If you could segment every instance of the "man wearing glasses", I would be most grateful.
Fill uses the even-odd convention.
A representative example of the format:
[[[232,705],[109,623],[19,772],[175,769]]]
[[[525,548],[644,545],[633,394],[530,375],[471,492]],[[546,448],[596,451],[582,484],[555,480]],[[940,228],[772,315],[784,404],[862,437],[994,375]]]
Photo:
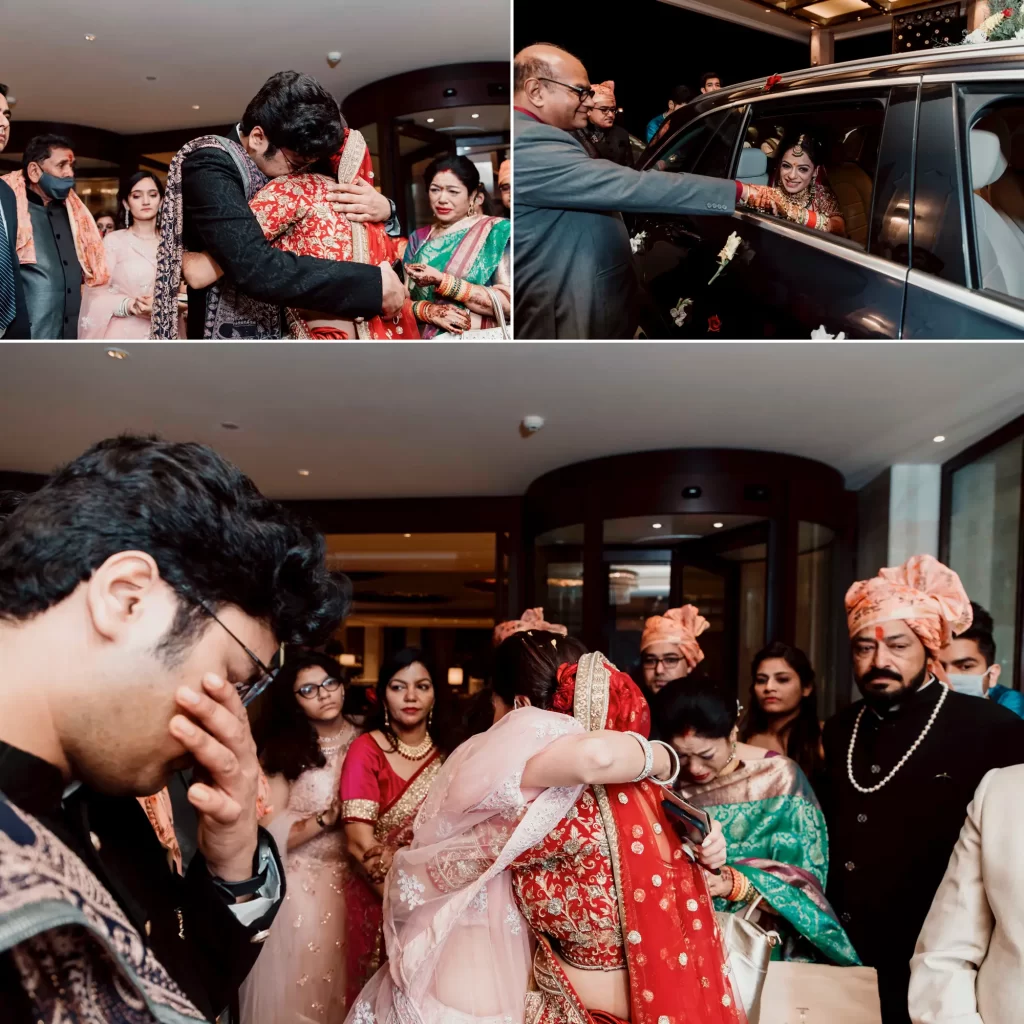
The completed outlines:
[[[638,292],[629,235],[620,213],[730,214],[760,187],[696,175],[637,170],[592,157],[572,132],[586,127],[595,102],[587,71],[577,58],[558,47],[539,43],[522,50],[515,58],[514,144],[515,148],[514,253],[516,334],[519,339],[613,339],[634,337]]]
[[[297,256],[272,247],[248,203],[268,179],[301,172],[336,153],[341,145],[343,124],[337,103],[314,78],[291,70],[273,75],[247,107],[241,121],[225,139],[208,135],[187,144],[172,161],[163,211],[152,338],[177,338],[178,292],[182,252],[208,252],[224,271],[224,277],[210,289],[188,290],[187,334],[189,338],[280,338],[286,336],[283,317],[284,307],[311,309],[349,320],[398,314],[406,296],[404,286],[388,262],[378,266]],[[390,235],[401,234],[393,203],[364,182],[332,185],[331,197],[335,209],[357,222],[387,222]]]
[[[633,167],[633,155],[629,135],[625,128],[615,125],[618,109],[615,97],[613,81],[607,81],[594,87],[593,106],[589,113],[587,126],[574,132],[591,156],[609,160],[622,166]]]
[[[58,472],[0,523],[0,948],[0,1003],[5,1021],[84,1020],[98,1004],[102,1020],[215,1020],[255,962],[284,893],[284,874],[273,840],[255,821],[259,768],[244,703],[268,681],[280,643],[317,644],[334,630],[347,609],[348,583],[327,573],[323,536],[262,496],[249,479],[207,447],[124,436],[99,443]],[[137,798],[158,792],[187,768],[193,772],[174,826],[185,830],[191,814],[196,849],[179,876]]]

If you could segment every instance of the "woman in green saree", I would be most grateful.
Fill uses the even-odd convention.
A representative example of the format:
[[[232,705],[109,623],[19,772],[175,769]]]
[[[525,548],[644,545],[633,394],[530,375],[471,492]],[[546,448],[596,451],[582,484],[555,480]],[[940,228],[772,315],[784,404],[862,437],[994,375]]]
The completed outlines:
[[[773,950],[773,958],[829,963],[848,967],[861,962],[825,895],[828,860],[828,835],[822,810],[804,773],[792,759],[737,742],[738,701],[712,680],[702,678],[674,681],[658,694],[652,710],[657,735],[674,746],[681,758],[681,771],[675,789],[685,800],[706,810],[722,827],[728,843],[729,859],[720,876],[708,876],[709,888],[718,911],[740,912],[761,897],[757,910],[762,928],[777,930],[783,942]]]
[[[434,161],[424,175],[435,223],[412,232],[403,258],[415,317],[423,324],[422,337],[427,340],[444,333],[461,336],[467,332],[494,331],[497,326],[495,303],[499,304],[506,322],[511,315],[510,220],[482,215],[485,195],[476,166],[465,156],[446,156]]]

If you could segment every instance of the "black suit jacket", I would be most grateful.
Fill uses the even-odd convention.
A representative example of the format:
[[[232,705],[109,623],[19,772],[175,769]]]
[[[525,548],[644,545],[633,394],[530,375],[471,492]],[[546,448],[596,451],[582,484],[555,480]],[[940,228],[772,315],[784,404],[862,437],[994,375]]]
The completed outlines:
[[[3,335],[1,340],[26,340],[31,338],[30,325],[20,267],[15,247],[18,224],[16,202],[13,190],[4,182],[0,180],[0,200],[7,226],[7,235],[0,238],[0,245],[9,245],[14,274],[16,311],[14,320]]]
[[[382,283],[380,269],[362,264],[336,262],[284,252],[270,245],[248,205],[237,165],[227,151],[204,147],[187,156],[182,169],[182,182],[184,211],[183,240],[186,251],[208,251],[223,269],[225,277],[250,296],[272,304],[314,310],[345,319],[369,318],[382,312]],[[187,337],[201,340],[205,321],[206,292],[189,289]]]

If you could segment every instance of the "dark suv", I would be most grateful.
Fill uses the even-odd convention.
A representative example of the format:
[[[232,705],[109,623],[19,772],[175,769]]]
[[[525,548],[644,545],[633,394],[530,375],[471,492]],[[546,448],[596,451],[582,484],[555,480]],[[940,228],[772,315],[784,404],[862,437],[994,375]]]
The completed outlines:
[[[1019,338],[1024,336],[1024,45],[1019,42],[956,47],[830,66],[784,75],[779,81],[746,83],[708,94],[674,114],[668,131],[644,153],[638,167],[768,182],[784,140],[808,132],[822,147],[822,163],[844,218],[845,237],[803,227],[771,215],[744,211],[730,217],[649,215],[627,218],[646,295],[640,337],[825,338]],[[732,254],[722,255],[732,234]]]

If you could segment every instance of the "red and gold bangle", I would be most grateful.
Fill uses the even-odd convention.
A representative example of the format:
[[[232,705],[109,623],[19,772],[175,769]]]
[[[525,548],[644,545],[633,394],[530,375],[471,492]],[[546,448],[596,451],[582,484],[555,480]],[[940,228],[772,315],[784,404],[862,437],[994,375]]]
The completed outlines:
[[[817,227],[817,213],[813,210],[808,210],[806,224],[809,228],[814,229]]]
[[[427,323],[431,322],[429,318],[430,311],[433,304],[425,300],[413,302],[412,307],[413,315],[418,320]]]
[[[743,894],[747,884],[746,877],[740,872],[730,868],[729,869],[732,879],[732,887],[727,897],[728,902],[736,902],[740,900]]]
[[[462,305],[465,305],[472,291],[472,284],[446,272],[442,276],[441,282],[436,287],[435,291],[440,295]]]

